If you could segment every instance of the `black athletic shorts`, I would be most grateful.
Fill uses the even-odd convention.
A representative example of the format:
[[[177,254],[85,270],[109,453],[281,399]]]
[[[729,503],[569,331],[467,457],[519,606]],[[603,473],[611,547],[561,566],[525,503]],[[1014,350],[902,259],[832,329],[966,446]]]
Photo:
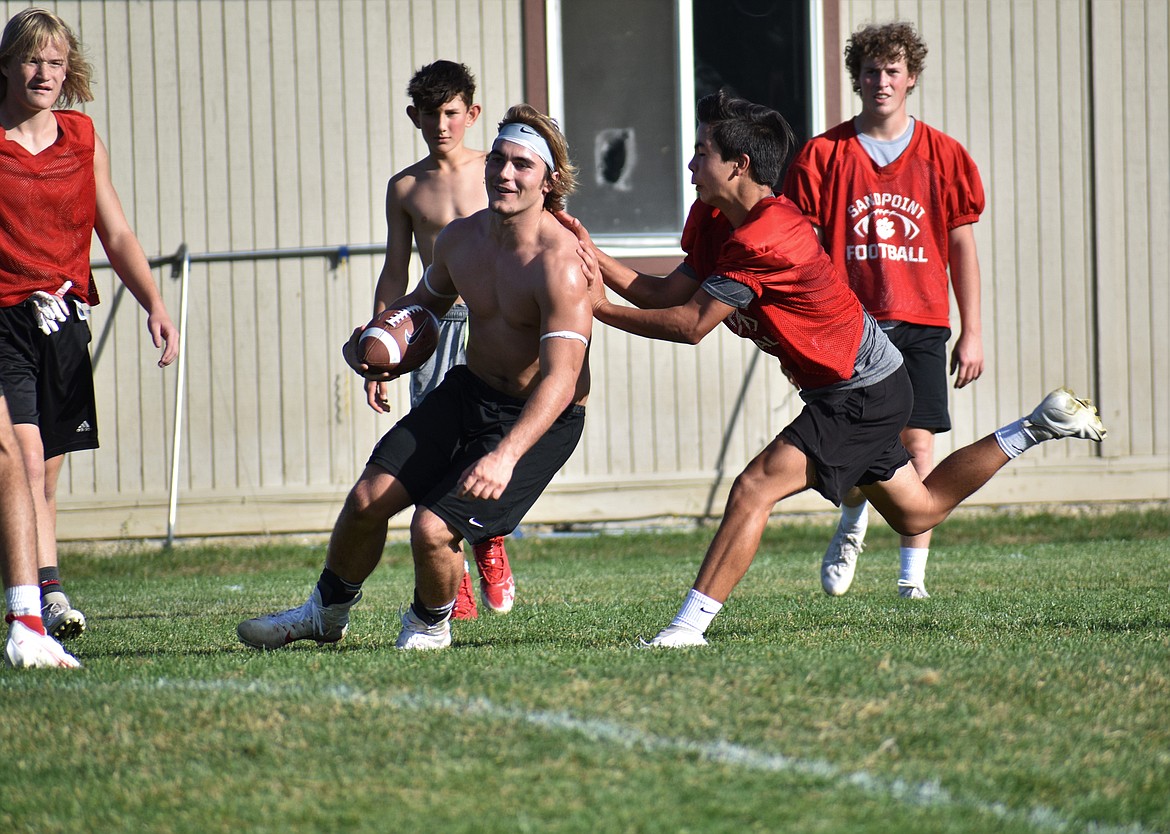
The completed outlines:
[[[89,351],[91,336],[88,320],[88,306],[69,296],[70,315],[57,332],[46,335],[39,329],[32,306],[28,302],[0,309],[0,376],[13,424],[34,424],[39,426],[46,459],[70,452],[99,447],[93,374]]]
[[[841,391],[809,402],[791,424],[781,431],[780,435],[799,449],[814,463],[817,481],[813,488],[838,507],[844,495],[855,485],[865,485],[886,480],[911,459],[901,441],[900,434],[913,407],[913,393],[904,364],[888,377],[868,387]]]
[[[951,428],[948,397],[948,375],[946,346],[951,333],[949,328],[899,322],[893,326],[883,323],[883,329],[890,340],[902,354],[914,393],[914,406],[907,427],[925,429],[937,433],[949,432]]]
[[[492,501],[458,496],[461,477],[469,466],[494,449],[517,420],[526,401],[498,392],[473,374],[465,365],[457,365],[448,371],[440,384],[402,418],[376,445],[368,461],[399,479],[416,505],[430,509],[473,545],[512,532],[574,451],[583,432],[585,408],[576,404],[565,410],[542,437],[516,464],[511,480],[500,497]]]

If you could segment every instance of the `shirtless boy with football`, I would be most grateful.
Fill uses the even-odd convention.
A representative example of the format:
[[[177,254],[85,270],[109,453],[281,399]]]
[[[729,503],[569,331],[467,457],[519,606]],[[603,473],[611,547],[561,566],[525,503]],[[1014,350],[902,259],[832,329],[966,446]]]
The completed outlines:
[[[412,101],[406,112],[427,143],[428,155],[394,175],[388,183],[386,201],[388,235],[385,260],[374,296],[374,315],[407,293],[412,236],[424,269],[432,263],[435,238],[454,219],[468,216],[487,206],[484,184],[485,152],[464,146],[465,131],[474,125],[482,110],[474,101],[476,80],[466,65],[440,59],[417,70],[406,89]],[[411,376],[410,394],[412,408],[418,405],[452,367],[466,363],[467,307],[458,298],[441,321],[438,350]],[[515,584],[502,537],[496,537],[473,546],[484,604],[495,613],[508,613],[514,603]],[[469,571],[465,568],[454,618],[471,619],[478,616]],[[385,381],[371,380],[366,382],[367,401],[378,414],[390,412]]]
[[[506,114],[485,165],[488,208],[452,222],[436,237],[431,264],[414,290],[391,306],[419,304],[442,316],[460,295],[467,304],[470,322],[466,365],[453,368],[426,399],[401,419],[377,444],[363,473],[347,498],[332,535],[323,573],[304,606],[246,621],[237,627],[240,641],[255,648],[274,649],[303,638],[326,644],[339,641],[347,631],[350,608],[361,598],[361,586],[381,559],[389,518],[413,504],[415,508],[410,527],[415,570],[415,600],[403,614],[398,649],[440,649],[451,644],[450,620],[463,570],[462,541],[480,542],[512,531],[575,449],[581,435],[590,380],[587,356],[592,324],[591,305],[577,241],[554,217],[575,185],[576,171],[569,160],[566,142],[553,121],[526,105],[516,105]],[[346,360],[363,376],[369,371],[354,358],[360,327],[346,346]]]

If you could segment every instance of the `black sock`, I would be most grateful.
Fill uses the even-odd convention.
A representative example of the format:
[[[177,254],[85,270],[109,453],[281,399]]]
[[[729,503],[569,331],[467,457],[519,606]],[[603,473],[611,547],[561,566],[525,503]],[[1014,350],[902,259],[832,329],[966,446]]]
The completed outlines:
[[[47,567],[42,567],[38,569],[38,578],[42,599],[46,594],[56,592],[63,593],[59,575],[59,569],[56,565]]]
[[[414,595],[414,600],[411,607],[417,617],[429,626],[433,626],[449,618],[454,606],[454,599],[450,603],[438,609],[429,608],[423,604],[416,589]]]
[[[348,603],[357,597],[361,591],[362,583],[349,583],[327,567],[322,570],[317,586],[320,591],[322,602],[325,606]]]

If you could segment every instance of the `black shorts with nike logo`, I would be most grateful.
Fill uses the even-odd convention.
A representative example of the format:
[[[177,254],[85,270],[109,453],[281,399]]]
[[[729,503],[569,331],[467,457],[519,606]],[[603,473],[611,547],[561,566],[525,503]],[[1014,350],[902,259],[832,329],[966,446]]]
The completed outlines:
[[[500,498],[491,501],[458,496],[462,475],[469,466],[494,449],[518,419],[526,401],[499,392],[474,375],[464,364],[449,369],[442,382],[383,436],[374,449],[368,463],[380,467],[400,481],[417,505],[430,509],[473,545],[513,531],[574,451],[583,433],[585,408],[579,405],[569,406],[516,465],[511,479]]]

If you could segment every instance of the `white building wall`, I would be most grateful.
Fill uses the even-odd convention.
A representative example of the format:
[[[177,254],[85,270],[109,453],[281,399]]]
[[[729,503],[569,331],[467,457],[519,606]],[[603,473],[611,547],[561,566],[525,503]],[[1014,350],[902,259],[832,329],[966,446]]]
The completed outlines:
[[[1063,383],[1096,397],[1111,431],[1106,445],[1055,444],[1030,453],[975,497],[975,504],[1166,500],[1170,495],[1170,299],[1167,276],[1167,43],[1170,38],[1166,0],[841,2],[840,41],[864,19],[915,19],[932,47],[913,112],[965,142],[984,174],[989,207],[976,232],[983,269],[987,374],[973,387],[953,394],[954,433],[940,438],[939,453],[978,438],[1030,408],[1044,391]],[[382,242],[387,177],[427,151],[405,114],[405,85],[414,69],[438,57],[466,61],[477,74],[484,113],[468,143],[484,148],[506,106],[524,99],[522,0],[231,0],[171,2],[86,1],[49,4],[77,28],[96,67],[96,101],[85,107],[110,149],[115,186],[148,255],[171,254],[184,242],[194,254]],[[192,265],[187,335],[189,354],[182,421],[177,535],[328,530],[374,441],[391,421],[368,410],[360,383],[340,360],[340,344],[367,315],[381,257],[358,254],[334,269],[325,258]],[[719,514],[731,477],[791,419],[801,405],[774,362],[722,331],[695,348],[647,342],[601,327],[593,345],[594,388],[583,445],[530,516],[531,521],[566,522]],[[93,317],[102,449],[69,456],[60,491],[60,537],[161,536],[166,530],[177,369],[158,370],[141,311],[107,269],[96,274],[104,300]],[[168,267],[155,272],[173,316],[179,315],[179,284]],[[810,493],[783,503],[790,512],[828,509],[824,500]],[[845,105],[832,124],[857,110],[844,78]],[[395,414],[408,404],[403,385],[395,394]],[[26,4],[0,3],[7,17]]]

